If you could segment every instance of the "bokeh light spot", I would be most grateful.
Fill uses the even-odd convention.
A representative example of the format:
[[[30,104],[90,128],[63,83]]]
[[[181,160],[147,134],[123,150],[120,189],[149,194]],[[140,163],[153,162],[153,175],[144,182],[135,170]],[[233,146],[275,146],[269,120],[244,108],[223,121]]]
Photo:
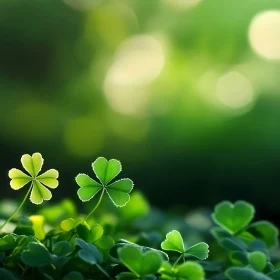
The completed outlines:
[[[280,59],[280,10],[270,10],[272,11],[267,11],[257,14],[253,19],[250,25],[249,32],[249,39],[251,46],[256,53],[261,56],[267,59]]]
[[[148,99],[148,91],[146,86],[159,76],[164,66],[164,53],[161,45],[154,37],[147,35],[140,35],[134,36],[122,43],[117,51],[113,63],[106,76],[104,84],[104,89],[105,95],[109,103],[114,110],[121,113],[131,115],[137,115],[143,112]]]
[[[224,105],[232,109],[242,109],[248,105],[253,101],[254,97],[254,93],[253,88],[249,80],[243,75],[235,71],[232,71],[225,74],[218,79],[216,87],[216,95],[218,100]]]
[[[161,45],[154,37],[147,35],[137,35],[139,36],[134,36],[128,39],[122,43],[116,53],[115,59],[110,69],[107,77],[113,83],[125,85],[140,85],[148,83],[155,79],[160,73],[163,67],[164,63],[164,57],[163,50]]]
[[[202,0],[164,0],[165,3],[169,5],[171,5],[177,8],[184,9],[189,9],[194,7],[198,5],[201,1]]]

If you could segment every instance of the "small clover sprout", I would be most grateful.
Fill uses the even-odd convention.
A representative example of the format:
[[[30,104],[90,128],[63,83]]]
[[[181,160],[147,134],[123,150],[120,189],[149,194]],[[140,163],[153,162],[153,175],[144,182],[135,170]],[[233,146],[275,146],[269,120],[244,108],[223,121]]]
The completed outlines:
[[[164,250],[171,251],[175,251],[180,253],[181,255],[180,256],[175,263],[174,266],[178,263],[180,259],[185,257],[186,256],[190,256],[195,257],[201,260],[208,258],[209,248],[208,244],[207,244],[203,242],[198,243],[186,249],[185,248],[183,240],[181,234],[176,230],[172,230],[171,232],[167,233],[166,238],[161,244],[161,248]]]
[[[125,206],[130,199],[129,193],[133,190],[133,184],[132,180],[128,179],[121,179],[114,182],[110,183],[122,170],[121,164],[118,160],[112,159],[108,161],[108,160],[103,157],[99,157],[93,162],[92,167],[93,170],[100,183],[85,174],[80,174],[76,177],[76,181],[79,186],[78,195],[83,202],[88,201],[94,197],[97,193],[101,192],[100,198],[96,206],[86,218],[87,219],[95,210],[99,206],[105,191],[115,206],[120,207]]]
[[[31,192],[30,201],[35,204],[41,204],[45,200],[50,200],[52,196],[51,192],[46,187],[46,186],[52,189],[56,188],[58,185],[58,171],[54,169],[49,170],[40,175],[38,174],[41,170],[43,163],[44,159],[40,153],[35,153],[31,156],[28,154],[26,154],[21,157],[21,162],[23,167],[27,172],[27,174],[18,169],[13,168],[9,171],[8,175],[11,180],[10,185],[12,189],[16,190],[20,189],[26,185],[26,184],[31,183],[29,189],[20,205],[11,216],[0,228],[0,230],[7,224],[22,207]]]

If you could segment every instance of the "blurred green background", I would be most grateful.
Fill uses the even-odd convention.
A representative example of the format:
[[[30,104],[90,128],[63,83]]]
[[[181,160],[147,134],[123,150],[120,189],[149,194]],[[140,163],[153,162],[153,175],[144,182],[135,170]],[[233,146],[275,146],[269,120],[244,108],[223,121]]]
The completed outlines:
[[[248,0],[244,1],[204,0],[0,0],[0,91],[1,197],[12,197],[16,195],[9,187],[8,170],[13,167],[20,168],[20,156],[25,153],[41,152],[45,160],[45,168],[57,168],[60,172],[60,186],[54,193],[54,201],[66,196],[76,198],[77,187],[73,178],[80,172],[91,173],[90,163],[100,156],[120,159],[123,165],[123,176],[132,178],[137,189],[141,190],[154,205],[164,208],[179,205],[187,207],[212,206],[221,200],[245,199],[255,203],[261,216],[270,215],[271,219],[279,214],[280,119],[280,0]]]

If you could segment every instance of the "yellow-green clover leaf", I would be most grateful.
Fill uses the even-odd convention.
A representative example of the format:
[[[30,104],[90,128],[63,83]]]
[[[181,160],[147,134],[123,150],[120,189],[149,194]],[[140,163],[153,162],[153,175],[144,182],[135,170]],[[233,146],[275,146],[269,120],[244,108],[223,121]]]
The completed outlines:
[[[54,169],[49,170],[40,175],[38,174],[41,170],[44,160],[40,153],[35,153],[31,156],[28,154],[26,154],[21,157],[21,162],[23,167],[27,172],[27,174],[18,169],[14,168],[9,171],[10,185],[12,189],[17,190],[23,188],[27,184],[31,182],[31,192],[30,199],[32,203],[37,204],[41,204],[45,200],[50,200],[52,196],[51,192],[47,187],[53,189],[58,186],[58,171]]]

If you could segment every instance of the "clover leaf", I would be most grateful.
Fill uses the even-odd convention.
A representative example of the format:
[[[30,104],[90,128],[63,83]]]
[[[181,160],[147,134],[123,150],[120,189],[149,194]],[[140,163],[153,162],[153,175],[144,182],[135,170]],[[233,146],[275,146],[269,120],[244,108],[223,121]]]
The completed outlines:
[[[176,251],[180,253],[184,253],[185,249],[182,237],[180,233],[176,230],[172,230],[171,232],[167,233],[166,238],[161,244],[161,247],[163,250],[167,250]]]
[[[76,237],[75,241],[77,245],[81,248],[78,253],[78,256],[83,260],[88,263],[92,265],[101,263],[102,261],[102,255],[94,245],[87,243],[81,239],[77,238]]]
[[[128,246],[128,245],[131,246],[137,247],[141,252],[145,253],[150,251],[154,251],[161,255],[162,259],[168,261],[169,261],[169,259],[168,255],[164,252],[160,250],[155,249],[150,247],[145,246],[141,246],[135,243],[128,241],[124,239],[120,239],[120,240],[116,242],[115,246],[110,250],[110,255],[111,259],[115,259],[115,261],[118,257],[118,252],[119,248],[122,248]]]
[[[81,238],[85,241],[93,244],[96,246],[101,249],[107,250],[111,249],[114,245],[114,241],[111,237],[107,236],[103,236],[104,230],[102,226],[98,224],[94,224],[91,228],[88,226],[84,224],[79,224],[76,229],[79,236]]]
[[[65,241],[60,241],[56,243],[55,244],[53,247],[53,253],[58,256],[66,256],[73,252],[74,250],[74,246],[72,246],[69,242]]]
[[[268,261],[267,258],[267,257],[263,252],[257,251],[253,251],[255,252],[248,253],[248,258],[249,262],[254,269],[259,272],[262,272],[266,266]]]
[[[170,263],[166,262],[163,262],[161,268],[160,267],[159,272],[161,275],[161,279],[171,280],[175,279],[186,280],[205,280],[204,271],[201,265],[191,261],[188,261],[184,263],[175,267],[172,267]]]
[[[21,157],[21,162],[24,168],[28,174],[25,173],[18,169],[14,168],[9,171],[9,176],[11,180],[10,185],[12,189],[17,190],[23,188],[27,184],[31,182],[31,192],[30,199],[32,203],[37,204],[41,204],[45,200],[50,200],[52,196],[51,192],[46,188],[46,186],[52,189],[56,188],[58,185],[57,177],[58,179],[58,171],[54,169],[49,170],[40,175],[38,175],[41,170],[43,163],[44,159],[40,153],[35,153],[31,156],[28,154],[26,154]]]
[[[70,272],[66,275],[64,276],[62,280],[84,280],[84,278],[81,273],[80,273],[77,271],[72,271]]]
[[[0,279],[11,280],[17,280],[20,278],[15,277],[11,271],[10,273],[10,271],[3,268],[0,268]]]
[[[202,267],[198,264],[194,262],[188,261],[175,268],[175,271],[176,279],[180,279],[197,280],[204,280],[204,271]]]
[[[154,251],[148,251],[144,253],[138,248],[137,247],[128,245],[128,246],[123,247],[118,249],[118,253],[121,260],[123,264],[139,278],[142,278],[148,275],[150,275],[156,273],[159,269],[163,260],[160,254]]]
[[[255,212],[254,206],[244,201],[238,201],[234,204],[228,201],[223,201],[215,206],[214,212],[212,215],[214,222],[227,231],[233,235],[237,233],[245,227],[250,223],[254,216]]]
[[[249,226],[247,230],[250,233],[257,238],[263,240],[269,248],[277,246],[278,244],[279,231],[277,227],[271,223],[267,221],[259,221],[251,224]]]
[[[262,273],[254,271],[254,270],[250,268],[238,267],[233,267],[228,269],[227,269],[225,274],[229,280],[248,280],[250,279],[255,280],[269,280],[273,279],[269,277]]]
[[[166,238],[161,244],[161,248],[164,250],[175,251],[181,253],[181,256],[187,255],[188,256],[192,256],[202,260],[206,259],[208,256],[209,251],[209,247],[207,243],[201,242],[196,244],[192,246],[187,249],[185,249],[184,243],[181,234],[176,230],[172,230],[171,232],[167,233]]]
[[[201,242],[192,246],[185,251],[185,254],[196,257],[197,258],[203,260],[207,258],[208,258],[209,248],[208,244],[205,243],[205,242]]]
[[[22,261],[27,265],[33,267],[42,267],[47,265],[51,263],[52,259],[51,255],[47,249],[43,244],[34,242],[30,242],[28,245],[28,249],[22,252],[21,257]]]
[[[79,225],[82,224],[89,228],[89,226],[85,220],[81,218],[76,219],[76,220],[72,218],[70,218],[63,220],[61,223],[61,227],[63,230],[68,232],[74,229]]]
[[[16,245],[16,236],[15,238],[14,234],[8,234],[4,236],[5,237],[0,238],[0,250],[5,250],[3,251],[13,249]]]
[[[102,190],[101,199],[105,190],[114,205],[118,207],[122,207],[127,204],[130,198],[129,194],[133,188],[133,184],[132,180],[128,179],[121,179],[114,182],[110,183],[122,170],[121,164],[118,160],[112,159],[108,161],[108,160],[103,157],[99,157],[93,162],[92,167],[93,170],[100,183],[85,174],[80,174],[76,177],[76,181],[79,186],[78,195],[83,202],[88,201],[94,197],[98,193]]]

